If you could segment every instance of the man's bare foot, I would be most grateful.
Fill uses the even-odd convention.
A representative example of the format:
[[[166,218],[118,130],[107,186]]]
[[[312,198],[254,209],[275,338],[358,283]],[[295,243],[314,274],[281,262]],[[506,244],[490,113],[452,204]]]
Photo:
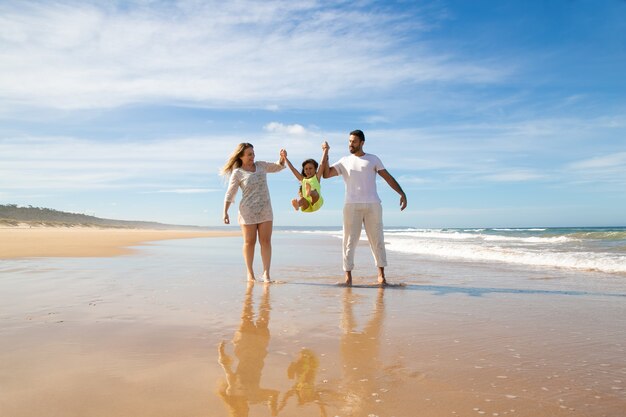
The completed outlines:
[[[256,282],[256,279],[254,275],[252,274],[248,274],[247,279],[248,283],[253,282],[251,283]]]
[[[387,282],[385,276],[384,267],[379,267],[378,270],[378,284],[381,286],[386,286],[387,284]]]
[[[352,286],[352,276],[351,271],[345,271],[345,278],[344,285],[347,286]]]
[[[299,206],[298,201],[297,199],[292,199],[292,205],[297,212],[299,210]]]

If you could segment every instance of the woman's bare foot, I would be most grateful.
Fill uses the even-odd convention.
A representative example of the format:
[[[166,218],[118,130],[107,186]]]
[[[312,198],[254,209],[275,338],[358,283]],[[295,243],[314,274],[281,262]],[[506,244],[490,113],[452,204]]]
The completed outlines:
[[[297,199],[292,199],[292,205],[297,212],[299,209],[299,204]]]

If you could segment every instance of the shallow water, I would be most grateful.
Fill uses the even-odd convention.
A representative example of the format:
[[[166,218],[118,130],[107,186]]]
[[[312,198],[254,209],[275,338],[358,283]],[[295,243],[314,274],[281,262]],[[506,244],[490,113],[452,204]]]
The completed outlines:
[[[341,278],[340,241],[332,237],[275,233],[272,275],[280,283],[246,285],[239,238],[202,239],[163,242],[143,247],[139,254],[110,258],[8,260],[0,265],[0,416],[271,416],[439,416],[443,415],[588,416],[618,416],[626,407],[626,291],[621,280],[607,274],[474,262],[446,262],[433,258],[389,252],[388,279],[406,286],[387,288],[342,288],[335,285]],[[358,249],[354,284],[368,284],[376,281],[370,253],[364,245]]]

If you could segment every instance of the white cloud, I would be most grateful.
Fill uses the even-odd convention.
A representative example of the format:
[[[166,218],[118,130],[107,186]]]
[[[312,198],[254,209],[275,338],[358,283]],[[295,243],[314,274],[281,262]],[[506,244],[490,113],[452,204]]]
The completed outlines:
[[[570,164],[570,168],[581,170],[586,170],[601,169],[618,167],[622,168],[626,167],[626,152],[619,152],[610,155],[606,155],[592,158],[580,161]]]
[[[226,2],[214,1],[182,1],[170,3],[138,2],[118,6],[108,3],[83,3],[67,1],[34,3],[6,2],[0,6],[0,97],[6,112],[7,104],[71,109],[109,107],[138,102],[188,102],[211,106],[257,106],[276,109],[285,105],[300,105],[304,97],[308,101],[336,99],[358,95],[365,98],[375,90],[380,91],[406,84],[442,81],[457,83],[489,83],[503,79],[503,70],[462,60],[430,50],[426,43],[416,41],[407,46],[406,35],[415,36],[427,29],[419,15],[397,15],[373,9],[362,10],[355,6],[348,8],[323,2],[253,1]]]
[[[388,117],[380,115],[370,115],[372,116],[368,116],[364,117],[363,121],[366,123],[371,124],[387,124],[391,123],[391,122]]]
[[[328,131],[322,134],[315,126],[303,127],[303,123],[286,124],[275,121],[255,131],[167,139],[123,140],[89,140],[71,137],[20,137],[0,138],[0,188],[6,192],[62,189],[131,188],[144,192],[219,189],[224,185],[217,173],[237,144],[243,141],[253,141],[258,160],[277,160],[279,149],[286,148],[293,164],[310,157],[319,159],[322,139],[327,139],[331,145],[330,158],[332,163],[347,153],[347,131]],[[575,121],[549,120],[494,124],[427,126],[409,129],[366,130],[366,151],[379,155],[390,172],[405,186],[478,185],[488,182],[519,182],[540,180],[552,183],[598,183],[613,184],[626,182],[626,152],[616,152],[592,158],[579,158],[589,153],[587,143],[593,138],[605,136],[613,148],[621,150],[620,141],[612,141],[611,135],[619,135],[615,120],[604,119]]]
[[[427,186],[433,184],[450,186],[481,185],[487,183],[518,183],[536,181],[553,184],[591,183],[602,184],[617,184],[626,182],[626,153],[620,151],[624,148],[623,130],[625,118],[618,116],[603,116],[594,118],[532,118],[513,121],[480,121],[473,123],[446,123],[409,128],[365,129],[366,139],[365,151],[379,155],[393,176],[409,175],[407,183],[414,177],[428,179],[420,185]],[[345,153],[347,134],[331,136],[331,160]],[[594,158],[583,158],[589,154],[590,148],[618,151]],[[572,160],[580,161],[572,164]]]
[[[398,182],[403,185],[418,185],[425,184],[431,182],[431,180],[416,176],[410,175],[402,175],[397,178]]]
[[[163,189],[164,185],[180,181],[205,183],[217,175],[219,168],[241,139],[224,135],[217,137],[199,137],[118,142],[113,140],[97,141],[68,137],[40,137],[0,139],[0,189],[70,189],[125,188]],[[173,188],[198,188],[196,184],[185,187],[178,185]]]
[[[242,139],[240,135],[206,135],[206,136],[126,141],[112,140],[93,140],[71,137],[25,137],[0,139],[0,190],[79,190],[110,189],[135,189],[145,192],[194,193],[218,191],[224,180],[218,176],[219,169]],[[253,134],[257,159],[273,161],[278,159],[279,150],[289,142],[272,134]]]
[[[191,189],[177,189],[159,190],[154,192],[157,193],[164,193],[185,194],[194,194],[211,193],[213,192],[224,191],[220,189],[208,188],[193,188]]]
[[[617,185],[623,188],[626,183],[626,152],[616,152],[616,153],[585,159],[570,164],[565,167],[565,171],[573,182],[581,184],[587,184],[591,183],[596,184]]]
[[[296,135],[303,135],[308,134],[306,130],[303,126],[299,124],[295,124],[287,125],[277,122],[272,122],[264,126],[264,130],[271,133],[285,134]]]
[[[541,179],[545,177],[543,175],[531,170],[522,170],[509,170],[488,175],[483,176],[482,179],[489,181],[504,182],[520,182],[531,181]]]

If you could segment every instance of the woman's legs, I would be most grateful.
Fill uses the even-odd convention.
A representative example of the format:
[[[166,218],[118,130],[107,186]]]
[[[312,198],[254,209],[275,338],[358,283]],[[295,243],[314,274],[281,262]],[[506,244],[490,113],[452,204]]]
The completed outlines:
[[[256,224],[248,225],[242,224],[241,226],[243,238],[243,255],[247,270],[247,277],[248,281],[255,281],[255,277],[253,269],[253,263],[256,240],[257,234],[257,229],[261,226]]]
[[[264,281],[269,282],[270,280],[270,272],[271,258],[272,252],[271,241],[273,225],[272,221],[262,223],[258,224],[258,233],[259,241],[261,249],[261,254],[263,266],[263,275]]]

